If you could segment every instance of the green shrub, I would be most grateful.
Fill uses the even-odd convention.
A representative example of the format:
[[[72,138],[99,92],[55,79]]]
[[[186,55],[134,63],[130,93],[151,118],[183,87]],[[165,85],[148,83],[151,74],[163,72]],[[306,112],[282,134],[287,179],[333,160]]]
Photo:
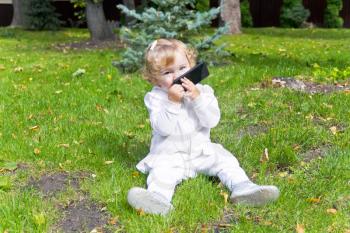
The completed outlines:
[[[241,22],[243,27],[252,27],[253,25],[252,17],[250,12],[249,1],[247,0],[243,0],[240,5],[241,11]]]
[[[334,28],[339,28],[343,27],[343,20],[339,15],[339,13],[343,6],[342,4],[342,0],[327,0],[327,6],[325,10],[324,17],[324,25],[325,27]]]
[[[280,19],[280,23],[282,27],[290,27],[297,28],[301,26],[304,21],[306,21],[310,14],[310,11],[304,8],[302,4],[301,0],[285,0],[282,7]]]
[[[213,34],[204,38],[200,37],[200,32],[207,27],[218,14],[220,12],[219,8],[213,8],[208,11],[200,12],[195,10],[195,0],[151,0],[153,6],[145,8],[143,12],[139,13],[134,10],[130,10],[122,4],[117,6],[125,14],[136,19],[136,23],[131,28],[121,28],[120,33],[120,37],[127,46],[126,50],[122,55],[121,60],[112,63],[123,72],[133,72],[142,67],[144,52],[148,45],[157,38],[176,38],[188,44],[198,50],[199,54],[199,59],[205,60],[209,63],[213,63],[219,61],[225,55],[230,55],[223,49],[224,45],[216,47],[213,42],[226,32],[227,27],[221,27]]]
[[[60,21],[58,18],[59,14],[55,12],[55,8],[52,4],[52,0],[30,0],[26,2],[25,10],[26,20],[26,27],[27,29],[36,30],[58,30],[60,26]]]

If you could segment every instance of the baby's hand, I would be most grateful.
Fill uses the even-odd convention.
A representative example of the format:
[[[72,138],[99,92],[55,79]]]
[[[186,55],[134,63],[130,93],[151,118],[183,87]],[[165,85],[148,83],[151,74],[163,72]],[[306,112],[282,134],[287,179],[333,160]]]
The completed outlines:
[[[168,99],[171,101],[178,103],[180,103],[183,97],[185,92],[183,87],[182,86],[178,84],[173,84],[168,90]]]
[[[192,81],[186,78],[186,77],[182,79],[181,78],[182,84],[182,86],[187,90],[185,94],[185,95],[190,97],[191,99],[192,100],[193,100],[199,96],[200,95],[200,91],[199,90]]]

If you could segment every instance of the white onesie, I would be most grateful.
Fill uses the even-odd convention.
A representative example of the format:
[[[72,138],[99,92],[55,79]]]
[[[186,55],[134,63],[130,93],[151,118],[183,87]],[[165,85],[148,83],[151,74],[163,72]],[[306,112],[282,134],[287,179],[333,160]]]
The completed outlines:
[[[216,126],[220,119],[220,111],[217,100],[212,89],[209,85],[196,84],[196,87],[200,90],[200,94],[193,102],[189,97],[185,97],[181,103],[175,103],[168,100],[168,92],[156,86],[149,92],[145,95],[144,102],[149,112],[151,125],[153,130],[150,151],[148,155],[137,164],[137,169],[144,173],[149,173],[147,180],[147,190],[163,195],[170,202],[174,193],[175,186],[185,179],[194,177],[199,173],[206,174],[212,176],[218,176],[222,183],[231,190],[233,185],[249,180],[246,174],[239,164],[236,158],[227,150],[222,145],[210,142],[210,129]]]

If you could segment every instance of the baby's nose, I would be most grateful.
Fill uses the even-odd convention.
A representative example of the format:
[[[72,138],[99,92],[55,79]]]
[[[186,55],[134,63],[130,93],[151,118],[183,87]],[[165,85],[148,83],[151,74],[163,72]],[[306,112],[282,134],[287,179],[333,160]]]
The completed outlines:
[[[174,72],[173,75],[173,80],[174,80],[180,75],[176,72]]]

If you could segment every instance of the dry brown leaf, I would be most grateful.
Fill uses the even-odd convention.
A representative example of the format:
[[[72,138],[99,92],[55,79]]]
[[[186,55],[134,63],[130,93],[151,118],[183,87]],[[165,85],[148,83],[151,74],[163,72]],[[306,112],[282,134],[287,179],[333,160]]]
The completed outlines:
[[[315,119],[313,118],[315,117],[311,114],[308,115],[304,118],[311,120]]]
[[[336,135],[337,133],[337,127],[335,126],[333,126],[329,128],[333,135]]]
[[[201,227],[201,233],[207,233],[208,231],[208,226],[206,224],[202,224]]]
[[[23,67],[16,67],[14,70],[14,72],[22,72],[23,71]]]
[[[253,172],[253,173],[250,178],[252,179],[250,180],[253,180],[258,177],[259,173],[255,172]]]
[[[300,145],[296,144],[293,145],[293,150],[296,151],[300,151],[301,147]]]
[[[337,212],[338,211],[334,208],[329,208],[331,209],[327,209],[327,213],[332,214],[336,214]]]
[[[89,232],[92,233],[103,233],[103,229],[101,227],[97,227],[95,228],[91,231]]]
[[[96,105],[96,110],[98,111],[102,111],[103,109],[103,107],[101,105],[97,104]]]
[[[272,225],[273,224],[272,221],[265,221],[264,220],[263,225],[268,226]]]
[[[299,233],[304,233],[305,232],[305,228],[303,224],[297,224],[296,228],[296,232]]]
[[[260,159],[260,163],[264,163],[268,161],[269,159],[268,149],[266,148],[265,148],[263,153]]]
[[[110,218],[108,222],[109,225],[116,225],[118,221],[118,217],[116,216],[117,217]]]
[[[38,125],[28,128],[33,131],[35,131],[39,129],[39,126]]]
[[[144,210],[142,209],[138,209],[136,210],[138,215],[140,216],[144,216],[145,214]]]
[[[71,146],[68,144],[59,144],[58,146],[60,147],[69,148]]]

